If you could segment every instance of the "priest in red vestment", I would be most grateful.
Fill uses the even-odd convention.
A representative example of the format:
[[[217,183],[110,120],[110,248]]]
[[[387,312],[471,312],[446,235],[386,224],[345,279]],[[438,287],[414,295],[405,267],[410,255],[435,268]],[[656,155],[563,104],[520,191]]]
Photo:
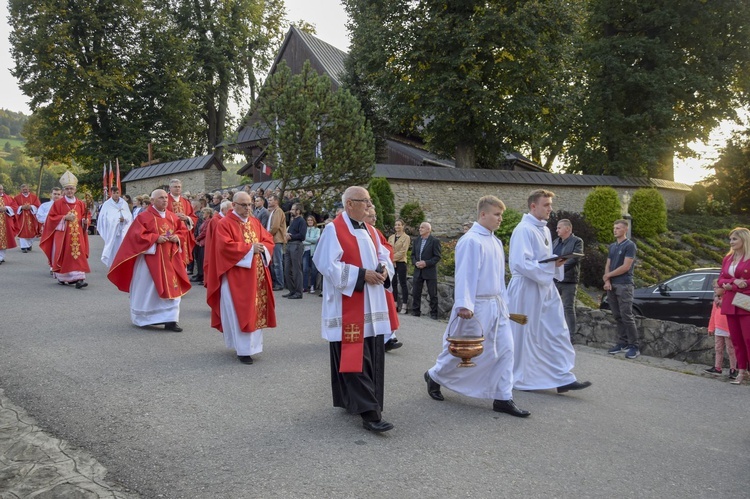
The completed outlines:
[[[262,351],[263,329],[276,327],[275,306],[271,276],[268,267],[274,247],[273,236],[252,216],[253,204],[251,196],[245,192],[239,192],[234,195],[232,206],[233,211],[213,224],[210,240],[206,246],[205,260],[209,262],[205,279],[207,287],[207,302],[211,308],[211,326],[223,333],[226,346],[235,350],[240,361],[245,364],[253,364],[251,356]]]
[[[84,228],[88,225],[88,212],[84,202],[75,197],[78,180],[71,172],[66,171],[61,178],[60,182],[63,188],[63,196],[52,204],[46,219],[42,238],[40,242],[40,247],[47,257],[54,276],[60,285],[74,284],[78,290],[87,286],[85,279],[90,270],[88,263],[89,249],[88,233]]]
[[[196,243],[193,228],[197,222],[198,218],[193,209],[191,202],[187,199],[181,196],[182,186],[180,179],[172,179],[169,183],[170,193],[168,197],[167,210],[175,214],[186,226],[188,230],[185,234],[180,236],[183,251],[181,255],[186,266],[193,261],[193,249]]]
[[[0,184],[0,265],[5,261],[5,253],[7,249],[11,249],[16,247],[15,237],[16,231],[15,220],[16,206],[13,198],[4,193],[4,186]]]
[[[14,199],[16,206],[16,223],[17,235],[20,241],[20,246],[23,253],[31,251],[33,240],[39,233],[40,227],[35,215],[41,203],[36,195],[30,192],[28,185],[22,183],[21,191]]]
[[[178,326],[180,298],[191,289],[182,257],[184,250],[181,243],[188,229],[178,217],[166,209],[168,194],[163,189],[156,189],[151,195],[152,204],[134,219],[115,257],[107,277],[121,291],[130,293],[130,307],[132,324],[139,326],[164,325],[164,329],[179,332],[183,330]]]

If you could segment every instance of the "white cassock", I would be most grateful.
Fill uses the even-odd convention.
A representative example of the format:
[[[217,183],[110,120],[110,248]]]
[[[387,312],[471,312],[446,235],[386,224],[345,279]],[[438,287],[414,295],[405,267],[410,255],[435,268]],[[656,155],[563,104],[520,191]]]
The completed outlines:
[[[104,240],[104,247],[102,252],[101,261],[109,268],[111,265],[128,229],[132,223],[133,217],[125,200],[121,197],[116,204],[111,197],[104,203],[99,211],[97,221],[97,230]]]
[[[317,269],[324,276],[322,316],[322,337],[330,342],[339,342],[342,338],[342,295],[351,296],[354,292],[359,273],[359,268],[342,262],[343,250],[339,243],[334,224],[330,223],[324,229],[319,240],[313,259]],[[365,337],[391,334],[388,310],[385,294],[385,288],[381,285],[364,284]],[[374,270],[380,262],[387,270],[389,276],[392,280],[394,271],[389,252],[382,244],[377,249],[367,230],[353,229],[348,215],[344,212],[340,216],[344,217],[348,229],[357,239],[363,268]]]
[[[526,213],[511,235],[509,263],[512,276],[508,287],[509,307],[512,312],[528,315],[528,325],[511,324],[515,349],[514,360],[514,388],[524,390],[535,390],[555,388],[577,381],[572,371],[575,363],[575,352],[571,343],[560,295],[554,284],[553,279],[563,280],[564,266],[556,267],[554,262],[542,263],[538,261],[553,256],[551,235],[546,222]]]
[[[242,331],[236,313],[232,294],[226,274],[221,276],[220,303],[221,324],[226,347],[236,350],[238,356],[250,356],[263,351],[263,329],[252,331]],[[252,248],[235,266],[251,269],[254,261],[254,252]],[[272,255],[264,248],[263,263],[267,267]],[[240,219],[245,223],[248,219]]]
[[[512,400],[513,376],[513,340],[508,317],[507,292],[504,278],[505,260],[502,242],[483,226],[475,222],[469,231],[460,238],[456,246],[455,299],[450,319],[443,342],[443,352],[438,356],[435,366],[429,370],[430,377],[440,385],[467,396],[486,399],[503,400]],[[459,359],[450,354],[446,337],[458,331],[458,336],[484,336],[483,353],[472,359],[476,366],[469,368],[458,368]],[[469,321],[456,316],[459,308],[465,308],[474,312],[474,317]]]
[[[129,291],[131,318],[132,323],[137,326],[144,326],[179,321],[179,306],[181,301],[180,297],[173,299],[163,299],[159,295],[144,256],[145,254],[152,255],[156,253],[156,242],[145,253],[137,256]],[[165,218],[166,213],[159,212],[160,217]]]

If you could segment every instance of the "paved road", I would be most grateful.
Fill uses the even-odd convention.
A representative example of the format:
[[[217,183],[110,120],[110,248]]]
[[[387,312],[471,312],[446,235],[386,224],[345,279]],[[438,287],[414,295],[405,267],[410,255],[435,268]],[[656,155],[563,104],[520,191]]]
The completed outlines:
[[[446,402],[429,399],[422,376],[439,352],[444,324],[423,318],[401,317],[404,348],[387,355],[385,417],[396,429],[380,436],[363,431],[359,419],[331,406],[327,344],[319,336],[320,297],[306,295],[303,300],[288,302],[277,295],[280,327],[266,333],[265,350],[252,366],[241,365],[225,346],[219,333],[209,328],[203,288],[196,288],[183,300],[180,324],[186,329],[181,333],[141,329],[130,325],[127,296],[112,287],[99,260],[101,239],[92,238],[90,286],[82,291],[58,285],[49,277],[39,248],[26,255],[12,249],[0,269],[0,386],[11,401],[25,409],[44,429],[93,455],[107,470],[106,480],[147,497],[185,498],[294,497],[748,497],[750,477],[745,456],[750,452],[750,388],[691,374],[698,368],[661,369],[646,358],[632,363],[585,347],[578,348],[577,377],[594,381],[592,389],[562,396],[549,392],[514,394],[519,405],[533,412],[527,420],[491,412],[491,402],[466,398],[444,389]]]

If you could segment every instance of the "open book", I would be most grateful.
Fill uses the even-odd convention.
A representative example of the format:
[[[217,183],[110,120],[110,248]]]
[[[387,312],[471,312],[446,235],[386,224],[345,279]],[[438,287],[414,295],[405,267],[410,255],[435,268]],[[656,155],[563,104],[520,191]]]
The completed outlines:
[[[585,255],[582,253],[569,253],[564,255],[551,257],[543,260],[540,260],[539,263],[543,263],[552,262],[561,259],[568,259],[576,257],[582,257]]]

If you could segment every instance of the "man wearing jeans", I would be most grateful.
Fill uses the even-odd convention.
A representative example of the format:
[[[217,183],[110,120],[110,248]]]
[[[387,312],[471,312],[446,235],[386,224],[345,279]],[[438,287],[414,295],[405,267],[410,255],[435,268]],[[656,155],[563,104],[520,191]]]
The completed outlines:
[[[266,228],[272,235],[274,239],[274,252],[272,256],[272,270],[273,290],[275,291],[284,289],[284,269],[283,265],[284,251],[284,245],[286,242],[286,218],[284,212],[279,206],[279,195],[272,194],[267,197],[269,214]]]
[[[638,334],[632,309],[634,283],[633,278],[634,263],[637,249],[635,243],[627,238],[628,221],[623,219],[615,221],[613,230],[616,241],[610,245],[603,279],[609,305],[617,324],[618,338],[616,345],[607,352],[613,355],[624,352],[627,359],[634,359],[640,355],[638,340]]]
[[[573,337],[576,331],[576,313],[575,304],[577,288],[579,279],[581,262],[579,257],[573,257],[566,260],[564,264],[564,276],[562,280],[555,279],[555,284],[562,300],[565,317],[572,343]],[[567,219],[562,219],[558,221],[556,230],[558,237],[553,243],[553,253],[559,256],[574,253],[583,254],[583,240],[573,234],[571,221]]]

